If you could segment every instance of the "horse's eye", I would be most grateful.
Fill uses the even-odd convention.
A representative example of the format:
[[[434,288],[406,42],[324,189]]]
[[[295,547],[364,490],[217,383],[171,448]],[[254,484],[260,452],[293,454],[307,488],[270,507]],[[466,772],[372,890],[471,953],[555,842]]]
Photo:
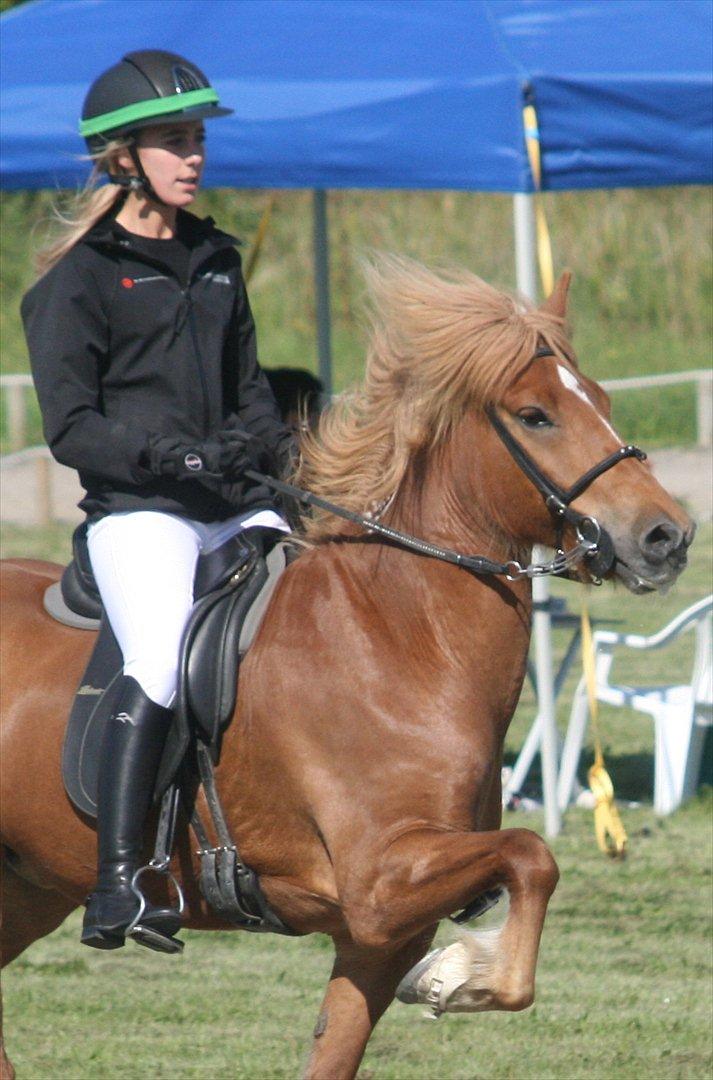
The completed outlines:
[[[525,426],[530,428],[545,427],[551,427],[552,423],[544,411],[534,406],[529,406],[519,410],[517,415],[520,420]]]

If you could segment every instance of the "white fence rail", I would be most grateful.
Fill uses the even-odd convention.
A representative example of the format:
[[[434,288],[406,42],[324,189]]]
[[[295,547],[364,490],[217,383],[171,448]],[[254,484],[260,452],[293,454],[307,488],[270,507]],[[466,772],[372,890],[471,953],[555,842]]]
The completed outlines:
[[[696,369],[690,371],[650,375],[602,381],[601,385],[609,392],[639,389],[645,389],[689,383],[696,383],[697,442],[698,447],[710,447],[713,440],[713,371],[706,369]],[[0,391],[7,400],[8,441],[11,452],[22,449],[26,446],[27,418],[27,391],[32,389],[32,378],[28,373],[0,375]]]
[[[697,445],[704,448],[711,447],[713,440],[713,369],[696,369],[691,371],[659,374],[602,381],[601,385],[607,392],[668,386],[694,382],[696,386]]]

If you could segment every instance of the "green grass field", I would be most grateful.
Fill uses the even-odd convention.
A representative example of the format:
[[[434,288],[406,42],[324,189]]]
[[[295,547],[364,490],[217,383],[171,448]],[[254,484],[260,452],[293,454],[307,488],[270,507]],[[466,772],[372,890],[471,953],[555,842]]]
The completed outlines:
[[[661,823],[646,809],[624,814],[631,834],[631,856],[625,863],[607,861],[592,845],[590,814],[572,810],[565,831],[552,845],[563,875],[550,907],[540,954],[537,1001],[527,1013],[444,1016],[435,1024],[423,1020],[420,1007],[393,1004],[375,1031],[360,1072],[361,1080],[477,1080],[488,1078],[582,1080],[692,1078],[707,1080],[711,1071],[710,914],[710,801],[700,801]],[[186,949],[182,958],[162,957],[132,945],[120,953],[96,954],[78,945],[79,915],[74,915],[55,934],[32,948],[9,969],[4,982],[9,1049],[21,1080],[76,1080],[80,1078],[269,1080],[300,1076],[330,967],[331,946],[327,939],[280,940],[225,933],[185,933]],[[537,817],[512,815],[518,825],[542,826]],[[453,930],[444,928],[440,940],[453,938]]]
[[[443,1017],[435,1024],[425,1022],[418,1007],[393,1004],[376,1030],[360,1072],[361,1080],[496,1080],[708,1079],[711,1074],[711,788],[703,788],[697,800],[662,821],[651,813],[653,738],[650,723],[636,714],[603,708],[601,722],[607,762],[631,841],[627,861],[611,862],[595,848],[591,813],[574,808],[567,813],[563,833],[551,843],[563,876],[553,898],[542,944],[536,1004],[527,1013]],[[118,954],[96,954],[78,945],[79,915],[75,913],[57,932],[30,948],[4,975],[7,1044],[21,1080],[81,1080],[85,1078],[270,1080],[298,1076],[303,1066],[331,961],[331,943],[320,936],[297,941],[224,933],[186,933],[187,948],[181,958],[162,957],[132,945]],[[711,589],[712,526],[702,527],[687,571],[666,597],[633,598],[613,586],[591,591],[589,602],[593,617],[648,633]],[[4,528],[3,553],[66,559],[69,529],[57,527],[46,531]],[[686,641],[670,653],[628,661],[621,673],[644,682],[680,678],[688,658]],[[533,718],[533,695],[526,685],[508,740],[508,760],[512,760]],[[510,813],[503,824],[543,830],[542,814]],[[583,593],[577,586],[556,582],[554,588],[576,611]],[[575,672],[563,692],[560,720],[564,723]],[[456,931],[445,925],[439,940],[449,941]],[[536,773],[530,781],[531,794],[538,794]]]

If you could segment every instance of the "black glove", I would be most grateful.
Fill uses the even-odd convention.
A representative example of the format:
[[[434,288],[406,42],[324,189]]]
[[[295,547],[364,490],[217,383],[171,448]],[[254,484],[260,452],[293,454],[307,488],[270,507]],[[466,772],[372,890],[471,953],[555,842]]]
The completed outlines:
[[[177,479],[221,480],[229,482],[240,479],[249,467],[263,472],[264,465],[261,459],[265,451],[265,447],[261,440],[244,431],[227,428],[214,437],[190,444],[169,436],[150,436],[143,463],[153,475],[166,476]]]
[[[170,477],[174,479],[206,478],[221,479],[223,475],[222,463],[223,447],[217,438],[205,440],[189,444],[178,438],[167,436],[150,436],[144,453],[142,462],[152,475]]]
[[[263,459],[266,448],[262,440],[241,429],[229,427],[220,432],[217,438],[220,448],[220,467],[223,478],[228,482],[238,480],[242,478],[246,469],[264,471],[264,464]]]

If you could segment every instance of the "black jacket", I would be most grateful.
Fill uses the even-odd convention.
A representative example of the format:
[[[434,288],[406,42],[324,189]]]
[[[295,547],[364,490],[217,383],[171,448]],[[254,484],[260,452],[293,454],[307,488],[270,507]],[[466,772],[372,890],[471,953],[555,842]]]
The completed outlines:
[[[246,508],[275,505],[267,488],[248,481],[226,488],[210,488],[198,481],[155,478],[141,465],[149,434],[177,436],[190,444],[215,434],[232,422],[262,439],[273,451],[289,439],[265,376],[257,364],[255,330],[233,238],[215,228],[213,222],[179,211],[179,231],[191,248],[187,288],[167,265],[136,250],[130,235],[109,216],[99,221],[23,298],[21,310],[47,442],[57,460],[78,470],[87,495],[79,505],[92,519],[117,510],[156,509],[205,521],[221,520]]]

